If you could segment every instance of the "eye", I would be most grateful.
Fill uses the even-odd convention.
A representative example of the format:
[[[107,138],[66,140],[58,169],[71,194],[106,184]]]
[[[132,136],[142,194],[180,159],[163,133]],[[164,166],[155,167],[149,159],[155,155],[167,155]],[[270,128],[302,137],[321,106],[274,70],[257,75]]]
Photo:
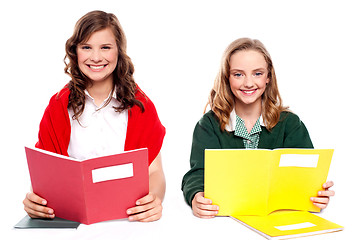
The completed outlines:
[[[88,50],[91,49],[90,46],[84,45],[83,44],[80,48],[84,50]]]
[[[106,49],[107,50],[112,48],[109,46],[103,46],[102,49]]]
[[[244,75],[241,73],[234,73],[233,76],[236,77],[240,77]]]
[[[261,72],[257,72],[253,75],[257,77],[264,75],[263,74],[265,73]]]

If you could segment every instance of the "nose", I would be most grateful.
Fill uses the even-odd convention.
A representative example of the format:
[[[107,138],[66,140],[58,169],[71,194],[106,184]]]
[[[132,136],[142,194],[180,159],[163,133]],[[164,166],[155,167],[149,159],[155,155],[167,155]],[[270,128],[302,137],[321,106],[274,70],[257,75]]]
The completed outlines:
[[[102,59],[100,51],[97,50],[93,50],[90,56],[90,60],[94,62],[100,62]]]
[[[247,76],[244,77],[244,81],[243,84],[245,88],[252,88],[254,86],[254,82],[252,76],[245,75]]]

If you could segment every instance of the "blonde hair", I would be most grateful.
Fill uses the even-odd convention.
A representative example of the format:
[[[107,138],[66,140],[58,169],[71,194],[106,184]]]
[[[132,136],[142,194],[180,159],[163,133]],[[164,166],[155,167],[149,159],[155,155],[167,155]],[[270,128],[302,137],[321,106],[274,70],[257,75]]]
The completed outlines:
[[[283,106],[281,97],[278,89],[276,77],[272,61],[270,55],[264,46],[259,40],[246,38],[241,38],[232,42],[226,49],[222,57],[220,69],[214,83],[214,86],[209,95],[208,103],[218,119],[220,123],[221,129],[223,131],[228,123],[231,111],[234,109],[234,96],[231,90],[229,81],[230,71],[230,59],[233,54],[239,51],[250,50],[254,50],[262,54],[264,57],[268,67],[268,74],[269,82],[266,87],[265,91],[262,96],[262,116],[266,127],[269,131],[278,123],[281,111],[285,111],[289,108]]]

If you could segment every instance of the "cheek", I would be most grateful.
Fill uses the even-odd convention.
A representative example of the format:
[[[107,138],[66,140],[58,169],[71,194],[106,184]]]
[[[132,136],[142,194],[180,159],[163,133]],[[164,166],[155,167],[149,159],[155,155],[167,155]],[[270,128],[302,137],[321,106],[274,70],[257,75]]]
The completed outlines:
[[[110,70],[112,73],[115,69],[117,65],[118,61],[117,55],[116,57],[113,57],[109,63]]]
[[[88,58],[86,53],[79,51],[77,53],[77,64],[79,69],[82,73],[86,75],[85,73],[87,72],[88,68],[86,64],[85,63]]]
[[[259,83],[257,84],[260,88],[265,89],[266,88],[268,83],[269,83],[269,78],[265,78],[263,79],[259,79],[261,80],[257,82]]]
[[[84,61],[84,60],[86,57],[86,53],[81,49],[77,48],[76,53],[78,62]]]
[[[261,95],[265,95],[264,94],[267,88],[267,85],[269,81],[262,81],[262,82],[259,86],[261,91]]]
[[[239,82],[231,77],[230,79],[229,77],[229,82],[231,90],[233,91],[234,89],[238,89],[239,87]]]
[[[229,81],[230,89],[233,95],[236,96],[237,96],[237,91],[238,91],[240,87],[239,85],[239,81],[235,80],[230,78]]]
[[[109,62],[113,63],[117,63],[118,57],[118,53],[116,51],[112,51],[108,53],[107,52],[106,56],[104,56]]]

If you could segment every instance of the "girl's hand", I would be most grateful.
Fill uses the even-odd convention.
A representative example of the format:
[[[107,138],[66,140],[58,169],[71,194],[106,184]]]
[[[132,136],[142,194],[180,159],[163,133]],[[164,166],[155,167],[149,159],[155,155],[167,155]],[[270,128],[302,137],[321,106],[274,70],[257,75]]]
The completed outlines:
[[[330,197],[335,195],[335,192],[332,190],[328,190],[335,184],[331,181],[327,181],[329,182],[324,183],[322,187],[326,190],[324,191],[319,191],[318,193],[318,197],[311,197],[311,201],[312,201],[314,205],[322,209],[325,209],[327,206],[329,202],[329,199]]]
[[[55,217],[54,210],[50,208],[46,207],[47,203],[47,201],[39,196],[32,192],[26,193],[26,197],[23,202],[24,206],[24,209],[28,214],[31,218],[53,218]]]
[[[127,214],[129,214],[129,221],[133,221],[148,222],[155,221],[160,219],[162,215],[162,203],[161,199],[154,194],[150,193],[149,194],[142,198],[136,201],[136,207],[130,208],[127,210]]]
[[[204,198],[204,192],[198,192],[194,197],[192,201],[192,206],[193,214],[198,217],[203,218],[212,218],[216,216],[217,213],[218,215],[219,206],[215,205],[212,205],[212,201],[210,199]]]

